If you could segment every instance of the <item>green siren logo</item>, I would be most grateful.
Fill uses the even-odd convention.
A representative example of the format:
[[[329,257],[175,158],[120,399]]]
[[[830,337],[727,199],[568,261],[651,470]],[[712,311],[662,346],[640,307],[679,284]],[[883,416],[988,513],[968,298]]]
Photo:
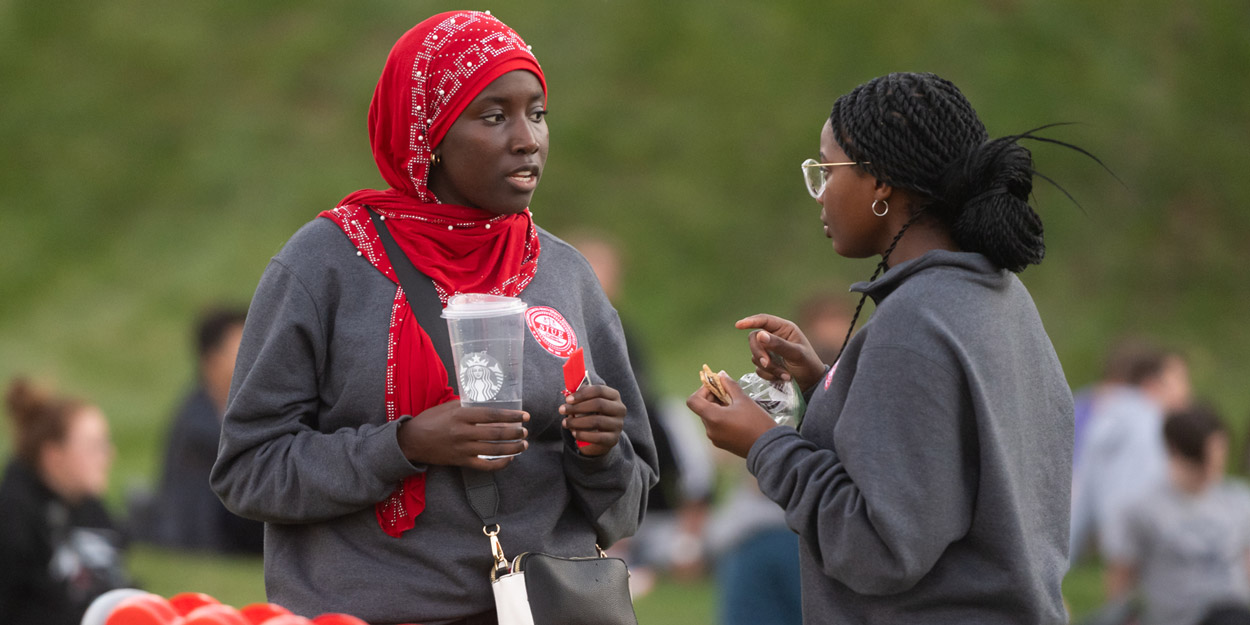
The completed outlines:
[[[500,365],[497,360],[484,351],[466,354],[460,366],[459,377],[462,397],[472,402],[486,402],[495,399],[503,384],[503,373]]]

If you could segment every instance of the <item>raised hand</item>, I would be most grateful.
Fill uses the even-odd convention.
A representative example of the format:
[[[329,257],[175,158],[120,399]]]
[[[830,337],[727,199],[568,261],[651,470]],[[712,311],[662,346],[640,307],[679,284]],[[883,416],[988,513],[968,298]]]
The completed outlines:
[[[757,329],[748,339],[757,374],[769,381],[793,379],[804,391],[816,384],[824,374],[825,367],[801,330],[791,321],[770,314],[758,314],[739,320],[734,326],[739,329]]]

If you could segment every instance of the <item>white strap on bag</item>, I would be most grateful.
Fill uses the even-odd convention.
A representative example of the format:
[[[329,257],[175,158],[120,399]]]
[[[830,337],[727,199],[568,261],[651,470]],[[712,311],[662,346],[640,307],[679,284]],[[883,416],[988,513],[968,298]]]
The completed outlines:
[[[494,595],[498,620],[499,625],[534,625],[533,619],[528,599],[523,572],[508,573],[492,581],[492,590]]]

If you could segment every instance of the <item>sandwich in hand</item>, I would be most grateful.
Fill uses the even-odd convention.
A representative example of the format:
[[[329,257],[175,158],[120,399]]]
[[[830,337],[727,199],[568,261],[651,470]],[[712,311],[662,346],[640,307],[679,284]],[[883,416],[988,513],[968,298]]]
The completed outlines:
[[[704,364],[699,374],[702,383],[711,393],[716,401],[721,404],[726,406],[730,404],[730,396],[718,374],[711,371],[707,364]]]

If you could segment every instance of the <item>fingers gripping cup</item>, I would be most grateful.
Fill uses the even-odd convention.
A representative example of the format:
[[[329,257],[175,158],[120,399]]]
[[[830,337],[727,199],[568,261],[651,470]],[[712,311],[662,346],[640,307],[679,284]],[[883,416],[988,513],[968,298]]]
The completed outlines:
[[[518,298],[472,293],[456,295],[450,298],[441,315],[447,320],[453,357],[462,405],[520,410],[522,406],[522,364],[524,345],[524,328],[523,317],[528,306]],[[508,456],[479,456],[486,459],[503,458]]]

